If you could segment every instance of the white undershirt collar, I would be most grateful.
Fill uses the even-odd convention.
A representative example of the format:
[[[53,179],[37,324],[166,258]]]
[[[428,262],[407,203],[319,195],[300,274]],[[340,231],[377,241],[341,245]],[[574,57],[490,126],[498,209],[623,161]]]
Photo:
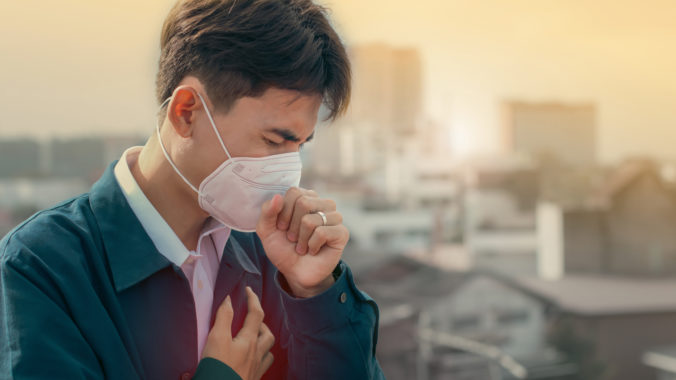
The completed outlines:
[[[213,218],[207,219],[198,241],[197,252],[188,250],[182,242],[144,194],[132,174],[130,168],[136,161],[141,150],[142,146],[135,146],[126,150],[114,168],[114,174],[132,210],[153,242],[158,251],[177,266],[181,266],[190,256],[201,257],[200,250],[202,239],[212,234],[219,262],[230,234],[230,228]]]

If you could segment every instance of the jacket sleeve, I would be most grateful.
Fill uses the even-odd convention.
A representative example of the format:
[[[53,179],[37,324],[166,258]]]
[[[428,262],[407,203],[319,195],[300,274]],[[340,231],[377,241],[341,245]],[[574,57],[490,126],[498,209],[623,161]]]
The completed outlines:
[[[57,290],[49,287],[38,278],[40,274],[18,260],[12,261],[3,258],[0,262],[0,380],[18,379],[103,379],[103,373],[95,354],[67,312]]]
[[[385,379],[375,356],[378,322],[378,308],[375,302],[365,293],[356,288],[350,269],[342,260],[339,266],[341,272],[333,286],[315,297],[304,299],[293,298],[285,289],[285,281],[279,271],[275,275],[275,282],[281,293],[285,329],[288,336],[286,344],[288,362],[287,379]]]
[[[240,376],[226,364],[214,358],[207,357],[200,360],[200,361],[192,379],[195,380],[242,380]]]

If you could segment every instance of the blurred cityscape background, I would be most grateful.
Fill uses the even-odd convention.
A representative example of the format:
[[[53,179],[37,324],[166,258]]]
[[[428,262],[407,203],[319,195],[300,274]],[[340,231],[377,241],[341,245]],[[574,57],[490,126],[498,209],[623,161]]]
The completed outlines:
[[[318,125],[317,138],[303,149],[304,167],[302,185],[336,200],[352,236],[344,257],[357,276],[358,285],[378,302],[380,309],[378,357],[388,379],[451,380],[497,379],[676,380],[676,22],[676,3],[671,0],[430,1],[325,1],[349,47],[354,73],[354,93],[350,113],[333,125]],[[155,107],[152,88],[160,24],[173,1],[121,2],[117,6],[72,0],[57,3],[30,0],[0,7],[0,42],[4,51],[0,84],[0,236],[37,211],[85,191],[128,146],[142,145],[154,128]]]

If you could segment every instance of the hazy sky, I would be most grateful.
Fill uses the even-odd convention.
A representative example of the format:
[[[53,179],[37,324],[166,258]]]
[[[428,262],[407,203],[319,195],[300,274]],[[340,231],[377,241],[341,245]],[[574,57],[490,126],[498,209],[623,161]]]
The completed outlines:
[[[630,154],[648,153],[676,158],[676,3],[672,0],[433,0],[404,1],[388,0],[325,0],[332,9],[335,22],[348,44],[379,42],[420,47],[424,63],[426,114],[454,129],[454,146],[463,153],[490,152],[500,148],[499,105],[502,100],[546,100],[597,103],[601,158],[611,161]],[[70,134],[111,132],[152,131],[156,106],[153,89],[160,25],[173,0],[121,0],[113,2],[86,0],[24,0],[0,4],[0,95],[0,134]]]

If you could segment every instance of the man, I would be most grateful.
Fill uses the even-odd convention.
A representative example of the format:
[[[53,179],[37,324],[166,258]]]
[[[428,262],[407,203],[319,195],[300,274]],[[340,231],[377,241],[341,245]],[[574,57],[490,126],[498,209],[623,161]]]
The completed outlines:
[[[156,90],[160,107],[158,125],[144,147],[130,147],[87,193],[38,213],[9,233],[0,244],[0,379],[282,379],[375,379],[383,377],[375,356],[378,314],[375,302],[355,287],[350,270],[340,259],[349,236],[334,202],[297,186],[300,174],[299,148],[311,139],[322,103],[334,119],[346,109],[350,91],[350,69],[344,48],[321,8],[308,0],[180,0],[165,20]]]

